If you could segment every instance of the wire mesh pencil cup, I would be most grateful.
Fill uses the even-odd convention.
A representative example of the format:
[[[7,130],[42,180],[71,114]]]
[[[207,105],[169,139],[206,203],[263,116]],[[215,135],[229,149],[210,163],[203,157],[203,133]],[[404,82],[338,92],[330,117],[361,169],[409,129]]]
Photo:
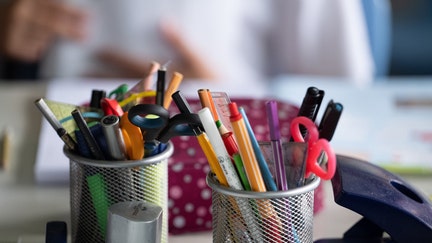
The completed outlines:
[[[215,176],[211,172],[207,176],[207,183],[212,190],[213,239],[213,242],[283,242],[304,243],[313,242],[313,223],[314,191],[318,186],[321,178],[315,177],[306,181],[304,185],[292,189],[287,191],[267,192],[240,191],[220,185]],[[300,149],[304,153],[306,146],[294,143],[286,143],[283,147],[284,151],[291,150],[295,147]],[[285,163],[287,171],[298,165],[287,160]],[[269,143],[260,143],[261,147],[268,151],[271,147]]]
[[[132,201],[144,201],[156,204],[164,210],[163,216],[161,242],[168,242],[168,159],[173,153],[174,149],[173,145],[170,141],[167,147],[162,153],[141,160],[131,161],[104,161],[88,159],[75,154],[64,147],[64,153],[70,160],[70,196],[71,218],[72,242],[105,242],[108,209],[111,205],[119,202]]]

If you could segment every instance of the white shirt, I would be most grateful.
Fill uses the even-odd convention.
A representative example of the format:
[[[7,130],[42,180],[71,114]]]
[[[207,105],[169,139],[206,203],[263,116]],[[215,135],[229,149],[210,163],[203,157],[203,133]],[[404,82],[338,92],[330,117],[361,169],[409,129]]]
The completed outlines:
[[[68,0],[85,7],[92,15],[90,37],[86,43],[75,43],[59,41],[47,56],[42,69],[42,76],[47,78],[80,76],[93,70],[103,68],[92,55],[97,48],[104,46],[112,46],[134,56],[157,61],[161,63],[173,59],[175,53],[162,39],[157,29],[161,21],[168,19],[174,23],[186,39],[222,78],[221,83],[251,84],[255,82],[266,82],[274,76],[288,74],[307,74],[345,77],[357,83],[366,82],[372,80],[374,70],[364,21],[359,0],[354,1],[334,0],[247,0],[177,0],[173,1],[167,0],[150,1],[142,0],[106,0],[102,1],[90,0]]]

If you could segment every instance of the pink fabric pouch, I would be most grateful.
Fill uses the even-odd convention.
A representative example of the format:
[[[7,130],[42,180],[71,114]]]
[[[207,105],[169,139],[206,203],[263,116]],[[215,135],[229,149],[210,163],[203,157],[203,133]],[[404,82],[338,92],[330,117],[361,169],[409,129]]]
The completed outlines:
[[[169,185],[168,191],[169,202],[168,206],[169,210],[169,232],[172,234],[180,234],[190,232],[208,231],[212,230],[211,199],[211,190],[206,183],[206,176],[210,169],[207,160],[198,143],[196,137],[176,137],[171,140],[174,144],[175,150],[169,161],[168,167]],[[242,99],[230,98],[240,107],[244,107],[246,114],[258,141],[269,141],[269,129],[268,129],[265,105],[267,99]],[[285,138],[289,138],[289,131],[290,121],[298,114],[298,107],[288,103],[278,102],[279,117],[281,130],[281,135]],[[314,197],[314,213],[317,213],[323,207],[324,193],[321,185],[315,190]],[[202,108],[198,99],[187,99],[193,111],[197,111]],[[173,113],[178,112],[175,107],[171,107]]]

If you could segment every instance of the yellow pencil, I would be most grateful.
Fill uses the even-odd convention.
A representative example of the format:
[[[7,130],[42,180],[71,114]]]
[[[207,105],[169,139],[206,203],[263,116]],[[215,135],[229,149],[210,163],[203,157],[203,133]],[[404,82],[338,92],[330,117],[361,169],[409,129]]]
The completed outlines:
[[[201,148],[205,155],[208,161],[211,171],[215,174],[219,181],[221,185],[229,187],[229,185],[225,176],[220,166],[218,159],[214,150],[205,132],[200,131],[196,133],[196,136]]]

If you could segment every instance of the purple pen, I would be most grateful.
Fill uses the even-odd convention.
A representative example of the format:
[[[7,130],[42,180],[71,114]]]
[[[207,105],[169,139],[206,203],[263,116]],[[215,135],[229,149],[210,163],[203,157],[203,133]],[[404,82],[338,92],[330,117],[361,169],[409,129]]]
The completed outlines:
[[[277,103],[275,100],[271,100],[266,103],[267,113],[269,129],[270,129],[270,138],[273,151],[273,160],[275,164],[276,173],[275,178],[278,189],[283,191],[288,190],[285,168],[283,157],[281,137],[279,123],[278,112],[277,107]]]

